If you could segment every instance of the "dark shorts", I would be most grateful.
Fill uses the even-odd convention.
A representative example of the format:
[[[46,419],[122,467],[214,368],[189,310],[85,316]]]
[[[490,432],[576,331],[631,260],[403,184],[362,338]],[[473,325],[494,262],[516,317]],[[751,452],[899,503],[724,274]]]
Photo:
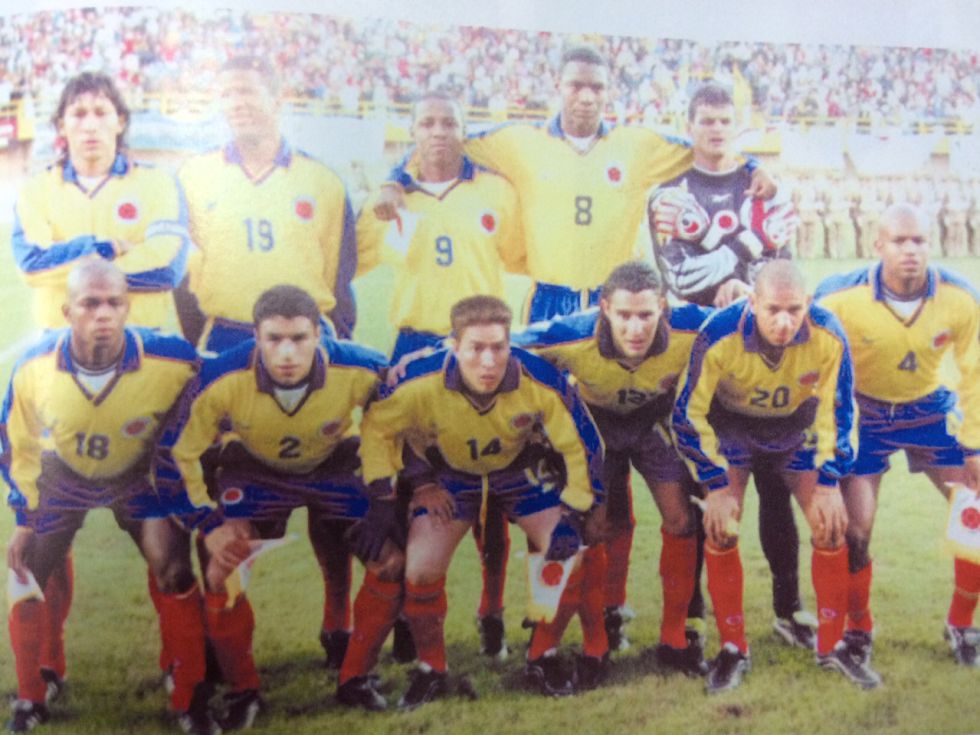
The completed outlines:
[[[270,538],[284,535],[290,512],[299,507],[308,507],[311,516],[319,520],[356,521],[367,513],[368,501],[360,474],[360,463],[357,453],[359,439],[353,437],[343,441],[322,464],[309,473],[292,475],[269,467],[253,457],[238,443],[230,443],[219,453],[212,491],[224,518],[250,521],[262,529],[261,536]]]
[[[708,420],[714,429],[719,442],[719,451],[725,458],[731,468],[754,470],[763,467],[771,471],[807,472],[816,470],[816,437],[805,429],[812,425],[816,408],[815,403],[810,410],[805,408],[788,417],[750,417],[725,410],[716,403],[709,412]]]
[[[967,452],[958,442],[956,433],[962,417],[955,405],[955,394],[943,389],[917,401],[901,404],[890,404],[863,396],[857,396],[859,411],[859,437],[857,458],[852,469],[853,475],[874,475],[883,473],[890,468],[889,456],[894,452],[905,451],[910,472],[920,472],[934,468],[963,466]]]
[[[530,323],[548,320],[555,316],[566,315],[598,304],[601,292],[601,288],[578,290],[559,285],[544,283],[534,283],[528,295],[525,310],[525,323]]]

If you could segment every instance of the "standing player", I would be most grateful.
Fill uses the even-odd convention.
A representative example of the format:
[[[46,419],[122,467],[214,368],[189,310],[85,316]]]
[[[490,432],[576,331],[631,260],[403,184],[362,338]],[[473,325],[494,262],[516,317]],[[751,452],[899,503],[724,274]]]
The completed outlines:
[[[739,163],[734,144],[736,120],[734,103],[727,89],[709,82],[694,92],[688,107],[688,131],[693,143],[694,166],[655,190],[649,204],[650,231],[657,261],[674,297],[705,306],[724,307],[749,293],[758,270],[772,258],[790,258],[788,246],[798,221],[788,196],[766,201],[749,197],[750,171]],[[757,468],[756,483],[766,500],[759,506],[759,533],[773,579],[774,630],[787,643],[810,649],[814,646],[813,628],[802,608],[799,591],[799,538],[791,505],[790,491],[779,474],[762,465]],[[616,556],[628,563],[631,527],[618,539],[610,539],[611,569],[617,569]],[[699,584],[690,611],[692,634],[705,612]],[[612,589],[609,603],[612,615],[625,598],[625,585],[620,592]],[[699,546],[698,579],[704,554]]]
[[[556,369],[528,353],[509,347],[510,310],[501,300],[488,296],[474,296],[458,302],[452,309],[452,348],[409,363],[406,376],[367,408],[362,424],[361,454],[374,515],[392,517],[395,475],[399,474],[415,486],[414,502],[418,507],[410,524],[406,554],[405,610],[421,661],[399,706],[410,710],[447,692],[447,666],[443,629],[446,607],[445,577],[455,548],[481,514],[488,497],[496,496],[507,516],[521,527],[534,547],[547,550],[547,559],[567,559],[578,550],[586,514],[600,485],[601,442],[587,410]],[[364,527],[363,541],[384,537],[386,524]],[[564,483],[558,482],[551,464],[563,465]],[[580,584],[574,572],[568,586]],[[569,598],[566,590],[557,615]],[[548,456],[561,458],[549,464]]]
[[[16,366],[2,410],[3,472],[11,491],[9,501],[17,513],[17,526],[7,552],[7,565],[23,586],[33,577],[43,590],[49,575],[60,566],[89,509],[111,507],[119,526],[130,534],[146,560],[159,591],[158,608],[161,632],[173,657],[171,703],[183,732],[209,735],[216,731],[208,713],[204,678],[204,629],[201,613],[201,596],[191,567],[189,535],[167,517],[171,509],[151,485],[149,470],[161,424],[198,368],[194,349],[179,337],[165,337],[152,330],[125,327],[129,306],[126,275],[111,264],[99,259],[76,265],[67,278],[68,295],[63,311],[70,329],[49,332]],[[18,695],[9,729],[21,733],[49,719],[45,700],[48,687],[41,670],[47,600],[29,594],[12,602],[9,623],[18,681]]]
[[[338,336],[349,337],[354,327],[355,307],[350,283],[357,266],[354,220],[344,185],[333,171],[290,146],[279,129],[280,101],[275,73],[265,61],[251,57],[235,57],[226,62],[217,79],[223,114],[233,137],[224,147],[192,159],[182,169],[179,177],[187,193],[191,233],[199,251],[191,261],[189,286],[205,317],[198,347],[210,354],[222,352],[253,336],[252,309],[256,299],[266,290],[278,284],[291,284],[303,289],[315,299],[321,315]],[[339,666],[350,630],[351,557],[339,533],[328,534],[324,544],[315,544],[327,592],[320,637],[330,667]]]
[[[206,474],[213,476],[219,511],[203,522],[206,579],[205,612],[208,635],[230,690],[221,724],[227,729],[249,727],[260,708],[259,678],[252,655],[253,612],[243,591],[238,593],[224,585],[228,574],[251,552],[250,540],[283,537],[291,510],[305,505],[308,509],[310,535],[318,560],[343,541],[343,535],[367,510],[367,500],[358,474],[357,439],[349,436],[354,412],[362,408],[374,390],[385,361],[379,353],[351,344],[321,337],[319,304],[308,294],[295,286],[281,285],[262,293],[254,307],[255,338],[204,363],[199,387],[176,435],[173,454],[189,495],[202,505],[207,496]],[[394,564],[396,579],[385,577],[393,572],[383,565],[369,565],[365,587],[400,588],[400,564]],[[227,426],[217,452],[208,449]]]
[[[881,217],[875,249],[880,260],[876,265],[826,279],[817,290],[817,299],[841,318],[854,354],[856,399],[859,409],[859,451],[851,473],[842,482],[849,520],[847,537],[851,578],[846,638],[855,654],[867,662],[871,654],[873,623],[869,602],[873,566],[869,549],[880,484],[892,454],[904,449],[912,472],[925,472],[942,494],[948,496],[948,482],[960,482],[977,491],[980,486],[980,295],[962,278],[942,268],[928,266],[930,223],[921,210],[904,202],[890,206]],[[958,557],[954,562],[955,587],[944,630],[958,664],[978,667],[977,630],[971,627],[980,589],[980,565]],[[941,363],[951,349],[961,376],[957,393],[944,386]]]
[[[813,582],[820,615],[816,659],[819,666],[840,672],[856,684],[868,689],[880,684],[879,676],[851,654],[842,639],[847,592],[847,552],[844,537],[847,519],[837,482],[852,460],[850,437],[853,415],[850,355],[842,328],[830,311],[810,305],[799,270],[787,260],[765,264],[758,276],[753,294],[717,313],[701,328],[674,411],[673,424],[679,449],[706,493],[704,522],[707,539],[705,553],[709,589],[723,648],[710,666],[706,683],[709,694],[737,687],[750,667],[742,601],[743,581],[737,527],[749,474],[766,462],[779,468],[801,507],[811,529]]]
[[[663,594],[663,614],[657,658],[665,665],[695,676],[704,674],[703,650],[699,640],[688,641],[685,629],[688,604],[694,589],[697,552],[695,521],[682,480],[687,473],[671,441],[668,423],[679,376],[687,364],[695,334],[710,311],[692,304],[668,310],[658,271],[644,262],[629,262],[616,268],[604,282],[599,309],[554,319],[514,336],[514,344],[531,350],[574,377],[603,437],[605,448],[602,477],[605,499],[607,535],[616,538],[626,529],[632,534],[633,516],[629,480],[631,464],[642,474],[662,515],[660,570]],[[538,624],[531,641],[532,650],[539,643],[538,638],[549,633],[548,625]],[[625,600],[626,568],[619,583]]]

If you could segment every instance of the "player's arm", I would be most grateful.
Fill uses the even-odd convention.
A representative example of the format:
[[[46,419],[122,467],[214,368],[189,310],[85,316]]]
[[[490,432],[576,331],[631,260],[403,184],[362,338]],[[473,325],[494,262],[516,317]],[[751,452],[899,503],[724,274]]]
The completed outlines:
[[[356,276],[359,277],[369,272],[382,263],[384,258],[384,241],[391,223],[378,218],[374,211],[374,206],[377,200],[377,194],[367,201],[357,217],[356,224],[356,240],[358,253],[357,262]]]
[[[834,367],[829,378],[821,383],[818,398],[819,402],[813,427],[817,440],[816,454],[814,464],[818,471],[817,484],[823,486],[834,486],[847,474],[854,459],[852,440],[855,413],[853,390],[853,367],[850,353],[842,327],[837,327],[838,339],[833,343],[834,353],[826,355],[823,364]]]
[[[27,522],[27,512],[37,508],[40,496],[37,481],[41,472],[41,447],[39,439],[43,428],[38,420],[29,397],[32,386],[28,382],[28,376],[15,369],[8,388],[0,414],[0,440],[2,447],[0,458],[0,467],[10,490],[7,501],[9,506],[15,511],[17,526],[24,526]]]
[[[522,220],[519,209],[520,205],[518,195],[511,185],[502,181],[502,193],[499,204],[501,221],[498,236],[496,240],[498,253],[507,273],[527,274],[527,260],[526,245]]]
[[[216,504],[209,498],[204,465],[201,460],[220,434],[221,421],[228,413],[228,399],[220,382],[212,383],[203,389],[196,380],[185,392],[185,394],[164,434],[163,444],[171,446],[170,455],[186,491],[187,499],[194,508],[213,508]],[[157,482],[164,480],[159,471],[167,466],[162,463],[157,466]]]
[[[342,202],[339,198],[333,216],[324,219],[324,224],[320,236],[320,245],[324,253],[325,268],[324,277],[331,289],[335,299],[335,305],[329,316],[341,338],[350,338],[353,332],[356,320],[356,307],[351,283],[358,269],[358,253],[355,221],[350,200],[345,191],[341,190]],[[340,217],[335,215],[341,213]]]

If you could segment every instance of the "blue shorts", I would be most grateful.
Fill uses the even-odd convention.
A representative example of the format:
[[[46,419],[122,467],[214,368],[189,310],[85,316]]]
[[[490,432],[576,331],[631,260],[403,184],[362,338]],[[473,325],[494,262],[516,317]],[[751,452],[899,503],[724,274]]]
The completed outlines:
[[[755,470],[761,466],[774,471],[806,472],[816,470],[816,437],[806,430],[813,422],[816,410],[816,403],[804,403],[794,414],[784,417],[752,417],[728,411],[715,401],[708,414],[708,421],[714,429],[719,442],[719,450],[731,468]]]
[[[390,364],[394,365],[406,354],[429,347],[437,349],[441,349],[444,336],[428,332],[418,331],[403,328],[399,332],[390,359]]]
[[[940,389],[932,394],[916,401],[898,404],[886,403],[861,395],[856,396],[859,412],[859,434],[857,458],[850,472],[855,475],[874,475],[883,473],[890,468],[889,458],[892,453],[905,450],[910,472],[919,472],[934,468],[963,466],[966,455],[974,453],[963,448],[957,440],[956,431],[962,417],[957,408],[955,394],[945,389]]]
[[[367,512],[368,500],[360,474],[360,463],[357,453],[359,439],[352,437],[343,441],[323,463],[309,473],[293,475],[269,467],[253,457],[238,443],[232,443],[223,448],[218,457],[212,491],[224,518],[247,520],[260,527],[260,536],[267,538],[283,536],[291,510],[304,506],[308,508],[311,516],[323,520],[347,520],[353,522],[363,517]]]
[[[129,524],[154,518],[165,518],[170,515],[169,504],[153,490],[146,471],[132,473],[122,477],[104,481],[93,481],[78,475],[52,453],[44,453],[41,460],[41,472],[36,482],[39,493],[39,505],[31,511],[20,507],[16,508],[17,523],[32,528],[38,535],[80,528],[85,515],[90,509],[110,508],[121,528]]]
[[[201,341],[201,351],[206,354],[218,355],[230,349],[255,336],[254,325],[250,322],[240,322],[215,316],[206,323]],[[336,333],[331,323],[321,315],[320,324],[322,336],[336,338]]]
[[[545,283],[536,283],[531,287],[525,306],[525,323],[531,323],[548,320],[555,316],[566,315],[598,304],[602,288],[576,290],[563,286]]]

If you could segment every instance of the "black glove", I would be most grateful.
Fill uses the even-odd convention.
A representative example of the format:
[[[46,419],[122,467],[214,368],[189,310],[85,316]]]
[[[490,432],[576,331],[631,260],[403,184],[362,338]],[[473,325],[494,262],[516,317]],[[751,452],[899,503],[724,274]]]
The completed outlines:
[[[562,516],[552,532],[550,542],[545,556],[546,560],[562,561],[572,557],[579,549],[582,544],[582,534],[584,523],[584,514],[571,508],[565,507]]]
[[[405,548],[405,527],[399,520],[397,514],[397,504],[394,496],[384,498],[372,498],[369,502],[369,507],[366,515],[347,532],[347,539],[353,553],[364,562],[378,561],[385,541],[390,538],[398,547]]]

